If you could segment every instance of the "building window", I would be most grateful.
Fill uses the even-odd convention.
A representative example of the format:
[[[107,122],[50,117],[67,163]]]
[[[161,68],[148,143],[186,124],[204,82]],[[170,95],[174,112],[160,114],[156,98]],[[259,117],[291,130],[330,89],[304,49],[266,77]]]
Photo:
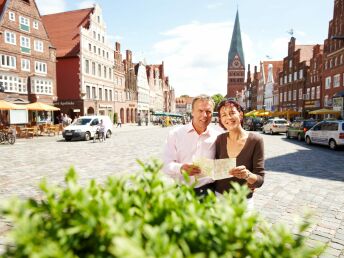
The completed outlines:
[[[97,49],[96,46],[93,46],[93,52],[96,54]]]
[[[89,60],[85,60],[85,73],[89,74]]]
[[[92,61],[92,75],[95,75],[95,69],[96,71],[95,65],[94,61],[93,63]]]
[[[101,55],[101,51],[99,47],[98,50],[98,55]]]
[[[297,98],[297,90],[293,90],[293,100],[296,100]]]
[[[34,40],[34,50],[38,52],[43,52],[43,42],[39,40]]]
[[[31,50],[30,47],[31,49],[30,44],[30,38],[24,36],[20,36],[20,40],[21,52],[26,53],[30,53]]]
[[[330,89],[331,87],[331,76],[329,76],[325,78],[325,89]]]
[[[115,93],[114,100],[117,101],[118,101],[118,92],[116,90]]]
[[[98,32],[98,41],[100,41],[100,34]]]
[[[334,74],[333,80],[334,78],[333,83],[333,87],[336,88],[334,87],[339,87],[340,85],[340,74],[336,74],[335,76]]]
[[[303,70],[301,70],[303,69],[299,70],[299,79],[302,79],[303,77]]]
[[[30,71],[30,60],[26,59],[21,59],[21,70],[26,71]]]
[[[92,51],[92,47],[91,43],[88,44],[89,48],[90,53]]]
[[[9,20],[11,21],[15,21],[15,13],[10,11],[9,14]]]
[[[337,66],[337,57],[335,57],[334,62],[334,66]]]
[[[112,79],[112,71],[110,67],[109,70],[109,79]]]
[[[106,55],[107,53],[107,59],[109,59],[109,53],[107,51]]]
[[[303,96],[303,90],[301,89],[299,89],[299,100],[302,100]]]
[[[16,58],[15,56],[1,55],[1,67],[10,68],[14,68],[15,70],[16,66]]]
[[[31,89],[33,93],[37,94],[41,94],[52,95],[53,93],[52,86],[52,82],[51,80],[41,79],[33,79],[32,82]]]
[[[340,63],[342,66],[343,62],[343,53],[340,57]]]
[[[19,18],[20,25],[20,29],[26,31],[26,32],[30,32],[30,22],[28,18],[21,16]]]
[[[86,98],[89,99],[91,98],[90,91],[90,86],[86,86]]]
[[[105,89],[105,100],[108,101],[108,91],[109,90]]]
[[[104,65],[104,72],[103,75],[105,79],[107,76],[107,69]]]
[[[102,65],[98,64],[98,76],[101,77],[101,66]]]
[[[284,102],[288,101],[287,100],[287,92],[285,90],[284,95]]]
[[[16,45],[16,34],[12,32],[6,31],[5,32],[5,43]]]
[[[288,101],[291,101],[292,99],[292,91],[288,91]]]
[[[280,85],[283,85],[283,78],[281,76],[280,81]],[[156,82],[158,81],[156,79],[155,84],[158,84]]]
[[[319,99],[320,99],[320,86],[317,86],[316,89],[316,98]]]
[[[94,87],[92,87],[92,98],[95,99],[96,99],[97,95],[96,97],[96,88]]]
[[[292,82],[292,74],[289,74],[289,82]]]
[[[97,32],[93,31],[93,38],[96,39],[96,33]]]
[[[104,99],[102,97],[102,88],[99,88],[99,97],[98,95],[99,99],[100,100]]]
[[[100,22],[100,16],[97,16],[97,20],[99,24]]]
[[[313,87],[311,89],[311,99],[315,99],[315,89],[317,88]]]
[[[324,106],[328,106],[328,95],[325,95],[324,100]]]
[[[47,72],[47,64],[43,62],[35,61],[35,72],[40,73],[46,74]]]
[[[102,38],[102,43],[105,43],[105,39],[103,35]]]
[[[26,78],[23,78],[7,74],[0,73],[0,81],[4,87],[5,88],[5,92],[12,92],[23,93],[27,93],[27,82]]]
[[[311,99],[310,98],[310,88],[307,88],[306,99],[307,100]]]
[[[38,22],[39,21],[35,20],[33,22],[33,27],[34,29],[38,29],[38,25],[39,27],[38,23]]]
[[[289,60],[289,68],[292,68],[292,60]]]
[[[285,75],[284,78],[284,84],[288,83],[287,79],[287,75]]]
[[[113,100],[112,91],[113,90],[109,90],[109,101],[112,101]]]
[[[105,59],[105,51],[103,49],[102,54],[102,55]]]

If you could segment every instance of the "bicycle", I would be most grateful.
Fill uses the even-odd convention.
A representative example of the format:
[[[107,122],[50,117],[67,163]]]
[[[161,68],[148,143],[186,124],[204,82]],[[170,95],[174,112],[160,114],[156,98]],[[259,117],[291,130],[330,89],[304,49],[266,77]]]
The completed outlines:
[[[5,131],[4,132],[0,132],[0,143],[5,143],[7,142],[12,145],[15,143],[16,139],[15,134],[14,136],[13,132]]]
[[[93,139],[94,144],[98,138],[99,142],[105,141],[104,140],[104,132],[101,132],[99,128],[98,127],[95,133]]]

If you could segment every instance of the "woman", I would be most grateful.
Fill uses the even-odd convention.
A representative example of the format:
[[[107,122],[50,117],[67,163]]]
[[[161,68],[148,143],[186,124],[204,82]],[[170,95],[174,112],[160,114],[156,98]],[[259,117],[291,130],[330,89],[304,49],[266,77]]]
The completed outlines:
[[[215,183],[216,191],[222,193],[231,189],[230,182],[237,182],[241,185],[247,184],[250,189],[261,187],[264,181],[264,147],[262,137],[256,134],[245,131],[242,126],[243,122],[243,109],[237,102],[225,99],[218,105],[219,122],[220,126],[228,131],[218,136],[216,142],[216,152],[215,159],[236,158],[236,167],[229,172],[233,177],[221,180],[217,180]],[[252,190],[248,196],[248,205],[253,207],[252,197],[253,191]]]

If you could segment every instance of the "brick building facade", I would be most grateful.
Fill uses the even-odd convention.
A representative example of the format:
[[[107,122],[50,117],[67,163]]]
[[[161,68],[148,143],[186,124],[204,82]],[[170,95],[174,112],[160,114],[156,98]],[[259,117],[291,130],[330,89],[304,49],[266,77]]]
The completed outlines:
[[[34,0],[2,0],[0,3],[0,11],[1,15],[0,28],[0,83],[3,87],[4,92],[0,92],[0,99],[4,99],[11,102],[24,104],[37,101],[52,105],[56,98],[56,50],[52,45],[49,37],[42,22],[38,9]]]

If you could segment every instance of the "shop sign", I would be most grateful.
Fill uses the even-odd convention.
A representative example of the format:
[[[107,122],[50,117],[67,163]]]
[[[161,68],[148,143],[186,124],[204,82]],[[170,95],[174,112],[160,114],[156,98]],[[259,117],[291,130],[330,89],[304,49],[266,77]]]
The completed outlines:
[[[129,104],[129,107],[135,107],[135,104]]]
[[[80,109],[74,109],[73,112],[78,113],[76,112],[80,112]]]
[[[68,105],[73,106],[76,104],[72,101],[59,101],[55,103],[57,104],[55,105],[62,106],[67,106]]]

